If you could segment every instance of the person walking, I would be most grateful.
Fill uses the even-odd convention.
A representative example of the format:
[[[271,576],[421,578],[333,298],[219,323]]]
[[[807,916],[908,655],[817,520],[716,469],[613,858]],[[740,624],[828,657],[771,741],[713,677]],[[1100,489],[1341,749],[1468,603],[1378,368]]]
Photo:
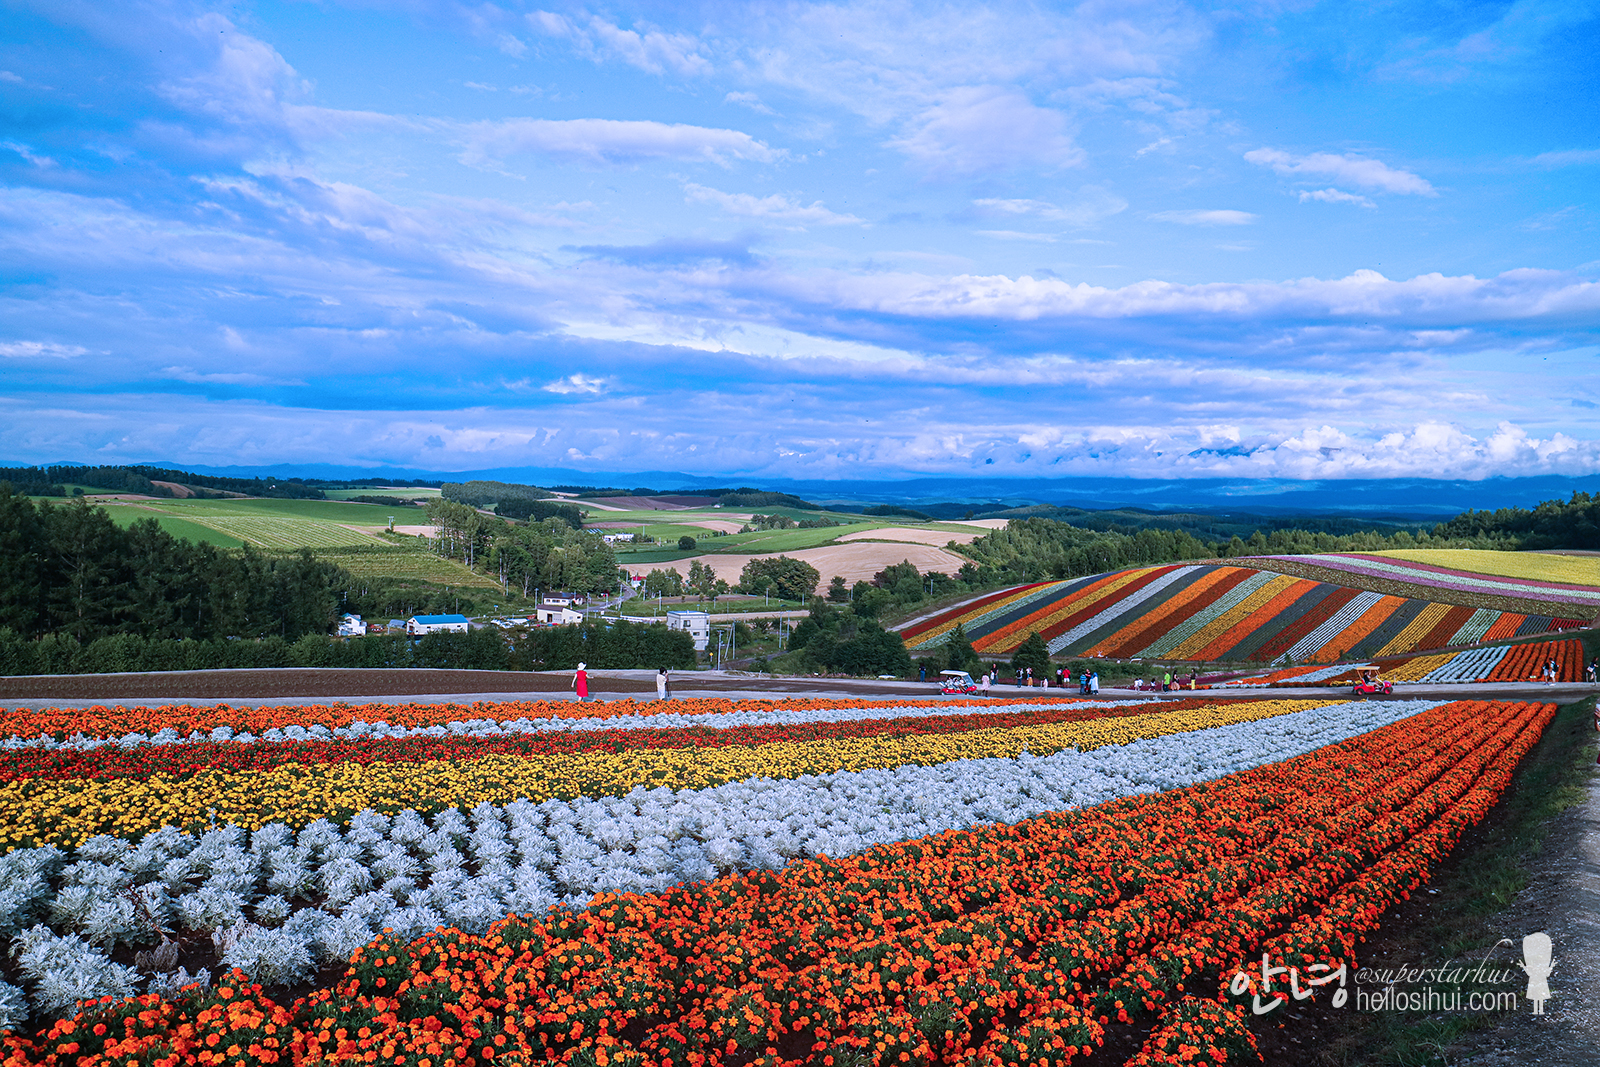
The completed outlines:
[[[589,695],[588,679],[585,662],[579,662],[572,680],[572,687],[576,694],[578,703],[587,702]]]
[[[1098,695],[1100,690],[1100,685],[1098,671],[1096,670],[1090,674],[1090,691],[1091,695]]]
[[[664,666],[658,670],[656,678],[656,686],[658,701],[664,701],[670,697],[670,683],[668,671]]]
[[[1171,691],[1172,687],[1172,672],[1169,670],[1164,673],[1162,690],[1165,692]]]
[[[1598,676],[1600,676],[1600,656],[1595,659],[1591,660],[1586,669],[1586,680],[1591,683],[1596,682]]]
[[[991,674],[989,670],[985,670],[981,676],[980,688],[982,696],[987,697],[989,694],[991,682]]]

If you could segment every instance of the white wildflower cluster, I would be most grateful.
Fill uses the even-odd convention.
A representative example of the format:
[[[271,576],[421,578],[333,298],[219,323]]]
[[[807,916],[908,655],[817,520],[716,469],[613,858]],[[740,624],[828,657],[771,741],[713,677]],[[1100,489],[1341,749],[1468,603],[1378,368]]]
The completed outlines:
[[[986,703],[963,707],[940,703],[926,706],[881,706],[868,708],[772,709],[709,713],[638,713],[579,718],[466,719],[419,727],[407,727],[383,721],[356,721],[345,727],[295,726],[269,729],[258,735],[221,726],[207,732],[196,730],[185,736],[169,728],[149,734],[134,732],[115,738],[95,738],[78,733],[61,740],[45,733],[31,739],[13,735],[0,739],[0,749],[91,750],[112,745],[124,749],[205,742],[251,744],[311,740],[399,739],[421,737],[493,738],[567,731],[576,732],[703,727],[713,729],[749,726],[775,726],[948,716],[953,713],[995,715],[1027,710],[1037,711],[1068,706],[1076,701],[1063,700],[1058,703]]]
[[[795,857],[848,855],[871,847],[989,822],[1013,822],[1039,814],[1187,785],[1307,752],[1415,714],[1432,704],[1413,701],[1367,701],[1326,706],[1257,721],[1042,757],[990,758],[782,779],[756,778],[698,790],[636,789],[624,796],[490,805],[433,814],[360,812],[343,828],[321,819],[296,832],[278,823],[251,832],[229,825],[194,835],[163,828],[135,845],[99,836],[68,855],[51,848],[20,850],[0,859],[13,915],[32,923],[18,939],[35,1003],[48,1012],[71,1006],[71,998],[130,990],[139,975],[110,961],[107,953],[118,944],[153,944],[159,935],[152,924],[213,935],[221,962],[267,984],[289,984],[308,976],[320,962],[340,962],[386,927],[409,939],[446,924],[477,933],[510,912],[541,914],[555,903],[584,907],[596,892],[655,891],[741,869],[781,867]],[[163,971],[149,988],[169,991],[197,978]]]

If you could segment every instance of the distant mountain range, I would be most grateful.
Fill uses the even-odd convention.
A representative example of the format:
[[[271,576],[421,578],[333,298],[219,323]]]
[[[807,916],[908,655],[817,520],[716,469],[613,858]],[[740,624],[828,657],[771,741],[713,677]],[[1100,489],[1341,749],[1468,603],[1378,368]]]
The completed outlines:
[[[1600,491],[1600,477],[1573,478],[1563,477],[1495,478],[1482,480],[1372,479],[1306,481],[1217,479],[1169,480],[1086,478],[1051,480],[1017,480],[930,476],[897,480],[790,480],[731,475],[711,477],[668,471],[598,473],[562,468],[526,467],[447,472],[410,468],[375,469],[322,463],[216,467],[165,461],[150,464],[224,476],[372,480],[375,484],[394,479],[466,480],[490,479],[538,485],[595,485],[677,492],[745,485],[793,494],[822,505],[891,504],[942,511],[971,510],[977,514],[1033,505],[1059,505],[1094,510],[1133,508],[1156,512],[1201,509],[1215,515],[1350,515],[1368,518],[1432,519],[1449,517],[1466,510],[1533,506],[1542,500],[1566,499],[1575,491]]]

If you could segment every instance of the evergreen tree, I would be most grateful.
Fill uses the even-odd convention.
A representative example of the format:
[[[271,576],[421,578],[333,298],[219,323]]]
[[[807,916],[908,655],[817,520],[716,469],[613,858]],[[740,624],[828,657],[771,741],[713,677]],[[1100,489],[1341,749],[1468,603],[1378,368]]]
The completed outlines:
[[[1018,647],[1012,659],[1012,668],[1019,672],[1031,667],[1036,678],[1046,678],[1051,670],[1050,655],[1046,644],[1037,631],[1031,631],[1028,636]]]
[[[958,622],[949,633],[945,647],[945,655],[946,669],[963,670],[971,671],[981,669],[982,662],[970,643],[962,625]]]

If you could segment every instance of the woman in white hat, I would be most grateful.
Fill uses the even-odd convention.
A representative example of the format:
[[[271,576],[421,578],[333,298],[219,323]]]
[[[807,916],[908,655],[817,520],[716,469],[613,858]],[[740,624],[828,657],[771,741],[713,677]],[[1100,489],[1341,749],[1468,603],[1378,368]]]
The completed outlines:
[[[585,662],[579,662],[572,681],[572,687],[576,693],[578,702],[587,702],[589,695],[588,681]]]

